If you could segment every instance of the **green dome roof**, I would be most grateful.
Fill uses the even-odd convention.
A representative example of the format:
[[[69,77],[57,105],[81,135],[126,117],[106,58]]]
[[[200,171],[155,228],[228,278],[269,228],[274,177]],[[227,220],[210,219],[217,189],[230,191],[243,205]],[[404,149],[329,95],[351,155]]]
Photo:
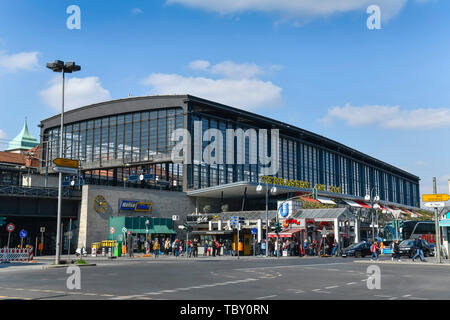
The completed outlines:
[[[34,147],[39,144],[36,138],[33,137],[30,133],[28,129],[27,122],[26,118],[25,121],[24,126],[21,131],[13,140],[9,142],[8,149],[7,151],[12,150],[20,149],[24,149],[28,150]]]

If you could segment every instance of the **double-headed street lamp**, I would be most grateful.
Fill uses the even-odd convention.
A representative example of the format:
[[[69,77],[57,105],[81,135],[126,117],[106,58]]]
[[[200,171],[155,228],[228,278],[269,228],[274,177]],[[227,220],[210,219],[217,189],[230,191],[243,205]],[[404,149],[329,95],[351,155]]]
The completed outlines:
[[[80,66],[75,64],[75,62],[68,62],[64,63],[63,61],[57,60],[52,63],[47,63],[46,67],[50,69],[54,72],[62,73],[62,98],[61,121],[60,132],[59,153],[59,157],[63,159],[63,141],[64,119],[64,100],[65,78],[65,73],[71,73],[82,70]],[[61,218],[61,214],[62,192],[62,172],[59,172],[58,197],[57,222],[56,248],[55,265],[60,263],[60,250]]]
[[[372,187],[369,194],[366,194],[365,198],[365,201],[370,201],[372,218],[372,241],[373,243],[375,239],[374,226],[373,212],[375,208],[379,208],[379,206],[378,202],[380,201],[380,197],[378,195],[374,195],[375,187]],[[378,231],[379,229],[377,224],[377,226],[377,237],[378,235]]]
[[[268,257],[269,245],[268,247],[269,239],[268,241],[269,226],[268,207],[269,188],[267,180],[265,185],[266,189],[266,257]],[[256,190],[258,192],[260,192],[263,190],[263,186],[260,184],[257,185]],[[271,193],[274,194],[277,192],[277,189],[274,185],[270,190]]]

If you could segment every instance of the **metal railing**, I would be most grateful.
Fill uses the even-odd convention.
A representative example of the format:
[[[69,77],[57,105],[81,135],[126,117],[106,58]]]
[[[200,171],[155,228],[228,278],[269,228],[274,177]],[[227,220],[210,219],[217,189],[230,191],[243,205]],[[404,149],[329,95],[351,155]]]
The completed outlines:
[[[58,188],[33,187],[26,187],[10,185],[0,185],[0,195],[5,195],[27,197],[36,197],[57,198],[58,196]],[[76,198],[80,197],[79,192],[74,192],[74,190],[68,189],[62,189],[62,198]]]

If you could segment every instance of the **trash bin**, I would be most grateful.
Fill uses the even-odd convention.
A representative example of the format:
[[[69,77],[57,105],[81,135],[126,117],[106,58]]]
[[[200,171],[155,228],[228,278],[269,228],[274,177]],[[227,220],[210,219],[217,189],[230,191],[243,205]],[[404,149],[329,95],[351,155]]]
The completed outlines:
[[[122,253],[122,244],[121,242],[117,242],[115,243],[114,252],[114,256],[117,257],[121,257]]]

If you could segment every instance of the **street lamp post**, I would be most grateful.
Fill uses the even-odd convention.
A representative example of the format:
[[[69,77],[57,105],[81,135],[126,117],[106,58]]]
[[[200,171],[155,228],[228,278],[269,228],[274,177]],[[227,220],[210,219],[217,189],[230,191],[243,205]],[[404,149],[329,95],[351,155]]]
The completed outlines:
[[[63,159],[63,141],[64,119],[64,101],[65,79],[65,73],[70,73],[80,71],[81,67],[75,64],[75,62],[69,62],[65,63],[57,59],[54,63],[47,63],[46,67],[50,69],[54,72],[62,73],[62,102],[61,117],[59,149],[59,157]],[[61,216],[62,194],[62,174],[63,173],[59,172],[58,195],[57,224],[56,247],[55,264],[60,264],[60,250],[61,242],[60,238],[61,232]]]
[[[375,231],[374,221],[373,217],[374,205],[377,204],[380,199],[378,195],[374,196],[373,195],[374,190],[375,192],[375,187],[372,187],[369,194],[366,194],[365,199],[366,201],[370,201],[371,207],[372,226],[372,242],[376,241],[375,240]],[[379,229],[377,224],[377,226],[377,237],[378,235],[378,231]]]
[[[269,229],[269,222],[268,209],[268,205],[269,189],[268,182],[267,179],[265,184],[266,190],[265,197],[266,205],[265,203],[266,207],[266,257],[268,257],[269,246],[268,245],[269,241],[268,237]],[[257,192],[261,192],[263,187],[259,183],[256,189]],[[271,193],[276,193],[277,191],[276,187],[274,185],[270,190]]]

